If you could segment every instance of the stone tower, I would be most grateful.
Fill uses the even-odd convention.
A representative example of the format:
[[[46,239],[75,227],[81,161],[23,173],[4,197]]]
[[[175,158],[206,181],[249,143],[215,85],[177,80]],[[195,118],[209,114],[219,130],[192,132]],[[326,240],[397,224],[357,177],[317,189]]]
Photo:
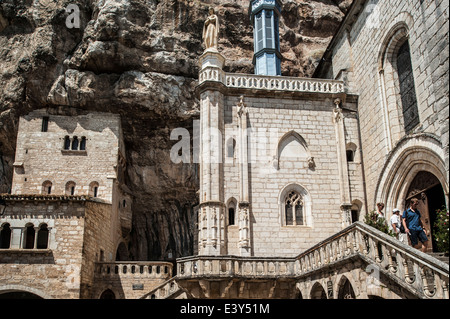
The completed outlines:
[[[260,75],[281,75],[281,57],[279,41],[279,17],[281,9],[281,4],[279,0],[252,0],[250,3],[250,10],[252,23],[254,30],[254,52],[253,63],[255,66],[255,74]]]

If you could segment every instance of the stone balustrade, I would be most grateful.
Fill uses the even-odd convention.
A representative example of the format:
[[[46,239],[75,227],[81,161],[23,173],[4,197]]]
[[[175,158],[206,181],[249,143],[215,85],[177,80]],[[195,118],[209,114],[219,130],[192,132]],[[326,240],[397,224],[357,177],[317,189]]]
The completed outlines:
[[[165,282],[148,293],[147,293],[142,297],[139,299],[166,299],[175,294],[180,292],[180,289],[176,281],[177,277],[174,277],[169,280],[165,281]]]
[[[345,92],[345,86],[342,81],[319,79],[305,78],[274,76],[269,76],[245,74],[227,73],[216,67],[206,67],[199,72],[199,84],[208,81],[221,82],[227,87],[231,88],[261,90],[268,90],[294,92],[317,93],[331,93],[336,94]]]
[[[300,279],[311,274],[352,258],[362,258],[368,266],[360,271],[374,272],[374,276],[383,274],[396,282],[401,286],[420,298],[449,299],[449,265],[400,242],[398,240],[360,222],[357,222],[340,232],[316,245],[294,258],[268,258],[225,256],[196,256],[178,259],[177,263],[178,279],[185,279],[207,277],[213,278],[242,277],[259,278],[264,279],[286,277]]]
[[[179,278],[190,277],[192,278],[213,276],[216,277],[259,277],[263,278],[270,277],[290,277],[295,275],[294,268],[295,259],[289,258],[258,258],[229,256],[195,256],[177,260]]]
[[[96,263],[96,273],[97,277],[105,278],[108,277],[125,277],[148,278],[152,279],[157,278],[161,278],[163,279],[172,277],[172,273],[173,267],[172,263],[166,262],[159,262],[155,261],[151,262],[140,262],[125,261],[123,262],[100,262]]]

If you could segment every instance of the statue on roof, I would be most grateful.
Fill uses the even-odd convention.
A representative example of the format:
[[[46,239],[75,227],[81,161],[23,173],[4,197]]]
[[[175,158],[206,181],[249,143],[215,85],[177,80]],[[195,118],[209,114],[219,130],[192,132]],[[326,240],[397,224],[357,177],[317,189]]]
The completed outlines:
[[[205,46],[205,50],[210,50],[217,51],[218,39],[219,24],[219,20],[213,8],[211,6],[209,9],[209,15],[207,19],[204,24],[203,31],[203,39]]]

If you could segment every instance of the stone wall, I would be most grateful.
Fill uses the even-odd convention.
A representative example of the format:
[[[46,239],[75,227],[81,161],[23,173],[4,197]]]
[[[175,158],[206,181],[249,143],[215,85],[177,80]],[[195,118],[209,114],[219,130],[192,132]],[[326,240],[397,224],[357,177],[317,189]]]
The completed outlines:
[[[119,149],[123,149],[123,144],[121,139],[120,116],[106,113],[91,113],[83,115],[73,116],[66,109],[62,112],[57,109],[46,110],[42,109],[31,113],[20,118],[17,148],[15,160],[15,169],[12,188],[12,194],[42,194],[43,183],[49,180],[52,184],[51,194],[66,194],[66,183],[71,182],[76,183],[74,195],[88,195],[90,191],[91,182],[98,182],[98,197],[108,201],[112,202],[113,180],[116,176],[115,166],[119,161]],[[82,137],[86,137],[86,150],[64,150],[64,140],[67,135],[71,138],[77,136],[80,143]],[[43,117],[48,117],[48,129],[45,133],[41,131]]]
[[[83,240],[83,255],[81,271],[81,298],[93,298],[91,289],[95,284],[94,274],[95,270],[95,263],[103,261],[113,261],[116,257],[116,252],[121,236],[120,227],[117,221],[118,215],[114,216],[111,205],[107,205],[93,202],[89,202],[86,206],[85,217],[85,226]]]
[[[248,125],[251,129],[249,139],[249,199],[251,204],[250,225],[252,252],[253,256],[294,256],[316,243],[340,230],[342,226],[340,187],[337,154],[337,139],[333,122],[333,100],[325,97],[313,99],[273,96],[259,92],[258,96],[245,96],[244,101],[248,109]],[[227,157],[227,141],[231,138],[238,140],[237,115],[239,96],[227,95],[225,107],[224,159],[224,181],[225,205],[233,198],[239,202],[239,144],[233,157]],[[305,191],[304,226],[286,226],[282,214],[282,192],[293,185],[297,185]],[[362,171],[359,162],[349,163],[349,178],[351,186],[351,198],[365,204],[362,188]],[[352,142],[359,146],[357,130],[357,119],[353,112],[344,111],[345,127],[348,133],[346,139],[343,143]],[[228,254],[239,255],[238,244],[238,214],[236,209],[236,226],[227,226]],[[303,139],[304,146],[296,141],[285,143],[285,138],[294,132]],[[310,167],[308,161],[313,156],[315,164]],[[350,107],[355,108],[354,103],[347,103]]]
[[[47,249],[23,249],[19,241],[13,238],[12,245],[9,249],[0,249],[0,271],[2,275],[0,279],[0,291],[5,292],[13,290],[19,290],[31,292],[45,298],[80,298],[80,273],[83,256],[83,240],[85,232],[85,201],[36,201],[24,201],[8,202],[7,210],[0,220],[2,227],[6,223],[10,224],[13,231],[13,236],[19,236],[27,223],[32,223],[36,227],[45,222],[50,229],[49,240],[49,245]]]
[[[375,209],[376,202],[381,201],[387,203],[386,212],[390,213],[394,207],[404,208],[404,197],[408,187],[417,172],[423,170],[433,173],[441,182],[448,205],[449,183],[449,120],[448,68],[449,54],[448,43],[449,21],[449,5],[447,1],[380,1],[355,1],[349,14],[337,35],[329,47],[332,64],[328,69],[322,65],[316,73],[333,78],[342,78],[343,74],[347,77],[351,91],[359,95],[358,106],[369,210]],[[398,78],[394,57],[399,47],[407,38],[409,42],[420,122],[411,133],[407,134],[403,126],[402,104],[399,97]],[[392,179],[395,175],[404,181],[396,185]],[[415,156],[408,156],[407,152],[414,149]],[[410,166],[406,170],[399,169],[399,165]]]
[[[95,278],[96,262],[111,262],[115,260],[116,251],[121,237],[121,230],[117,215],[113,216],[111,204],[94,201],[88,201],[83,198],[74,197],[58,200],[49,196],[35,196],[30,200],[20,199],[20,194],[15,200],[7,199],[7,212],[0,220],[0,227],[9,224],[13,233],[10,249],[0,249],[0,268],[3,274],[0,280],[0,293],[9,290],[20,290],[32,292],[45,298],[99,298],[93,294],[98,284]],[[30,222],[36,227],[44,223],[48,225],[49,231],[49,240],[47,249],[24,249],[22,232]]]

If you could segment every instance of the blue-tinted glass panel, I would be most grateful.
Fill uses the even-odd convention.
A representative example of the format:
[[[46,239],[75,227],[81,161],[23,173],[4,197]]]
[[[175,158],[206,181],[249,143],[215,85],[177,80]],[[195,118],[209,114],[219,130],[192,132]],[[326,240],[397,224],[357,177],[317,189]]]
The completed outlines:
[[[260,12],[256,17],[255,22],[256,20],[256,37],[255,42],[256,44],[256,48],[255,52],[257,52],[263,48],[263,26],[262,15]]]
[[[274,48],[273,41],[273,33],[272,18],[273,14],[272,11],[266,10],[265,13],[265,28],[266,44],[266,48]]]
[[[276,75],[276,67],[275,54],[267,54],[267,58],[266,56],[267,62],[267,75]]]

